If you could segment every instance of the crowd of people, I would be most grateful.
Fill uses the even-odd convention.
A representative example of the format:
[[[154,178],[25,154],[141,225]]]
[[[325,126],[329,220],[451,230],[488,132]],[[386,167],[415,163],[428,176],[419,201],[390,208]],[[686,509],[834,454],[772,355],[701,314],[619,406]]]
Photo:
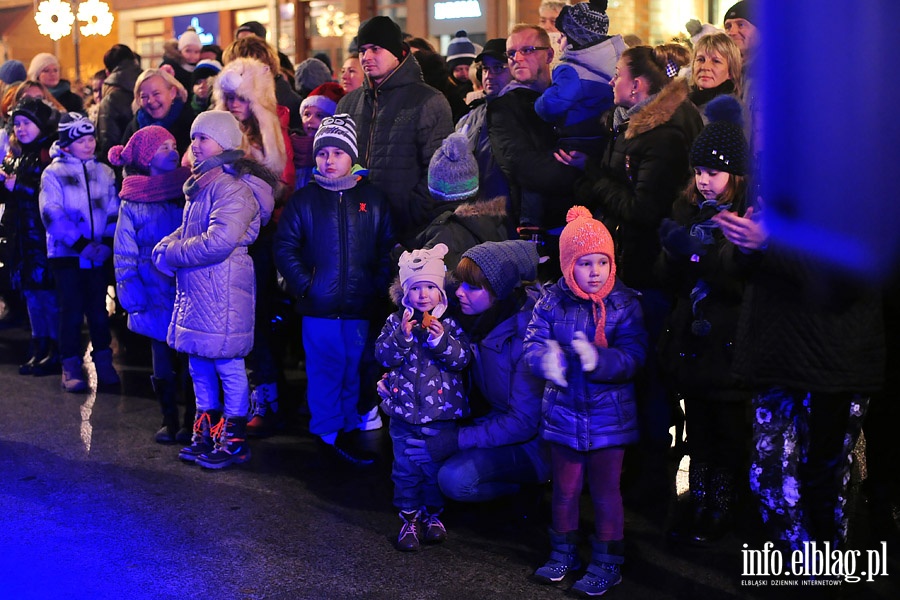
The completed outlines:
[[[772,541],[791,551],[812,539],[840,546],[847,541],[847,472],[870,401],[885,418],[866,423],[866,435],[879,449],[896,415],[882,395],[888,356],[884,291],[769,239],[755,169],[763,150],[757,62],[761,40],[751,2],[742,0],[726,11],[722,28],[694,23],[692,44],[643,45],[631,36],[611,35],[606,1],[541,3],[539,24],[521,23],[479,47],[458,31],[444,58],[426,39],[409,37],[387,16],[364,21],[338,74],[323,54],[296,66],[270,46],[260,23],[241,24],[228,48],[205,46],[191,29],[171,43],[160,66],[142,70],[135,52],[120,43],[109,49],[85,99],[60,78],[60,62],[52,53],[0,64],[3,231],[10,294],[22,294],[33,342],[18,371],[23,375],[58,375],[67,393],[87,390],[81,329],[86,318],[99,387],[118,387],[106,300],[110,284],[133,332],[150,339],[153,386],[164,418],[155,440],[181,446],[178,458],[214,470],[249,461],[249,437],[273,434],[285,415],[283,364],[269,328],[279,297],[288,296],[298,312],[308,388],[309,429],[327,458],[363,469],[377,459],[356,440],[357,432],[387,426],[393,446],[394,503],[402,520],[396,548],[407,551],[445,540],[444,501],[481,502],[552,482],[550,556],[533,577],[553,584],[580,570],[579,498],[587,481],[594,510],[590,560],[572,590],[596,597],[621,582],[625,550],[624,501],[664,517],[673,494],[671,426],[686,424],[690,491],[667,527],[673,543],[703,545],[721,539],[734,524],[736,499],[754,496]],[[876,467],[868,491],[888,514],[897,497],[896,475]]]

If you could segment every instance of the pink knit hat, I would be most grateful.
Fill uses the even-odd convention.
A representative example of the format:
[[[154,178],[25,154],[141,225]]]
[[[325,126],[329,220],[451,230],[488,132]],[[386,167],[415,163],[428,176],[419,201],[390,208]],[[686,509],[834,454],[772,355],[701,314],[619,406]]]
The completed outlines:
[[[605,335],[605,319],[606,315],[604,299],[609,295],[615,283],[616,270],[613,240],[608,230],[603,223],[593,218],[589,210],[582,206],[574,206],[568,210],[566,218],[567,224],[560,235],[559,244],[561,269],[567,285],[576,296],[593,302],[596,327],[594,342],[600,347],[608,347]],[[574,265],[581,256],[597,253],[606,255],[610,262],[610,271],[608,279],[598,292],[590,294],[583,291],[576,282],[574,276]]]
[[[312,105],[318,107],[329,115],[334,115],[335,113],[338,101],[343,97],[344,92],[340,85],[334,82],[327,82],[312,90],[310,93],[302,102],[299,109],[301,113],[306,106]]]
[[[114,146],[108,151],[108,158],[111,164],[118,166],[130,166],[142,172],[149,172],[150,162],[161,145],[168,140],[175,141],[173,135],[163,127],[155,125],[151,125],[140,129],[131,137],[125,146],[120,145]]]

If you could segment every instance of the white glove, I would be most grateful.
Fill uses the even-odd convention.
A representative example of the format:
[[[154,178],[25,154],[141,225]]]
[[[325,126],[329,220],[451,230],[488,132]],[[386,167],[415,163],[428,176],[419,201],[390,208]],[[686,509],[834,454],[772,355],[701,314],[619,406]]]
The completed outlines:
[[[551,339],[546,342],[547,350],[542,359],[542,368],[545,378],[560,387],[567,387],[567,382],[565,378],[566,368],[564,355],[557,341]]]
[[[599,352],[595,345],[587,339],[583,331],[576,331],[572,342],[572,346],[578,355],[581,361],[583,371],[590,372],[596,369],[599,359]]]

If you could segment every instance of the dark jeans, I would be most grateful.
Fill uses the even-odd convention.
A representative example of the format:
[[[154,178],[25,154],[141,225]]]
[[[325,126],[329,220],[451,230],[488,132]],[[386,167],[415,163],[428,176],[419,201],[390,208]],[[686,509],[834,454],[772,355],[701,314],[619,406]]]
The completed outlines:
[[[467,502],[482,502],[517,493],[523,484],[538,484],[545,483],[549,476],[546,461],[535,465],[534,454],[525,446],[536,446],[540,441],[534,440],[525,444],[506,445],[494,448],[472,448],[460,451],[449,458],[440,469],[438,476],[438,482],[444,495],[452,500]]]
[[[452,421],[433,421],[425,425],[416,425],[405,422],[398,418],[391,418],[389,428],[390,435],[393,443],[393,451],[392,480],[394,484],[394,505],[401,511],[417,510],[426,506],[432,511],[444,507],[444,499],[437,482],[437,475],[442,463],[436,462],[415,463],[404,453],[410,438],[423,439],[422,428],[445,429],[453,426]]]
[[[278,294],[273,253],[273,236],[268,230],[264,230],[257,241],[249,248],[249,254],[253,262],[257,293],[255,303],[254,340],[253,347],[246,359],[250,383],[254,386],[271,383],[276,383],[280,380],[281,368],[275,357],[273,346],[272,322],[274,311],[275,294]]]
[[[109,349],[111,341],[109,318],[106,307],[107,283],[106,269],[102,267],[87,269],[81,269],[76,266],[62,266],[54,263],[53,268],[60,305],[60,322],[59,349],[61,357],[65,359],[82,355],[81,328],[86,316],[94,353]]]

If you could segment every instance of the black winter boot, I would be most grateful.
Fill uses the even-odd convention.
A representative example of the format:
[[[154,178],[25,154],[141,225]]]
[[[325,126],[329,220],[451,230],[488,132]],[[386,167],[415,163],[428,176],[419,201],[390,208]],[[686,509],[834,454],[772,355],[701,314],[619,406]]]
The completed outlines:
[[[734,476],[729,469],[716,468],[712,473],[710,479],[708,505],[701,522],[700,527],[693,536],[694,543],[703,544],[717,541],[723,537],[731,527],[735,497]]]
[[[30,356],[24,363],[19,366],[19,375],[28,375],[32,374],[35,367],[46,356],[48,349],[48,338],[45,337],[31,338],[30,349]]]
[[[676,522],[667,533],[669,540],[675,543],[689,543],[693,542],[700,529],[702,521],[707,510],[709,495],[709,486],[710,470],[705,463],[696,463],[692,460],[689,466],[689,492],[687,500],[680,505]]]
[[[215,445],[211,452],[205,452],[198,456],[195,462],[204,468],[215,469],[221,469],[234,464],[241,464],[248,461],[251,453],[246,438],[247,417],[227,417],[212,429],[212,433]]]
[[[48,337],[47,346],[47,350],[45,356],[39,362],[35,364],[32,370],[32,375],[38,377],[47,375],[60,374],[62,369],[61,361],[58,349],[58,344],[56,340]]]
[[[621,566],[624,562],[624,540],[602,542],[592,539],[592,559],[584,576],[572,586],[572,591],[590,597],[603,595],[613,587],[621,582]]]
[[[549,532],[551,545],[550,559],[534,572],[534,578],[541,583],[555,583],[563,580],[569,572],[581,568],[581,563],[577,552],[578,532],[559,533],[550,528]]]
[[[212,452],[214,448],[213,429],[221,427],[222,416],[222,412],[218,410],[210,411],[197,412],[193,425],[193,432],[190,446],[182,448],[179,454],[179,458],[188,462],[195,462],[200,455],[207,452]]]
[[[182,386],[184,393],[184,414],[182,424],[175,436],[177,442],[185,444],[191,443],[194,417],[196,410],[196,402],[193,387],[189,379],[186,385]]]
[[[170,444],[176,442],[176,436],[179,426],[179,422],[177,408],[175,401],[175,393],[173,381],[151,376],[151,381],[154,391],[159,402],[163,418],[161,426],[155,435],[155,442],[162,444]]]

